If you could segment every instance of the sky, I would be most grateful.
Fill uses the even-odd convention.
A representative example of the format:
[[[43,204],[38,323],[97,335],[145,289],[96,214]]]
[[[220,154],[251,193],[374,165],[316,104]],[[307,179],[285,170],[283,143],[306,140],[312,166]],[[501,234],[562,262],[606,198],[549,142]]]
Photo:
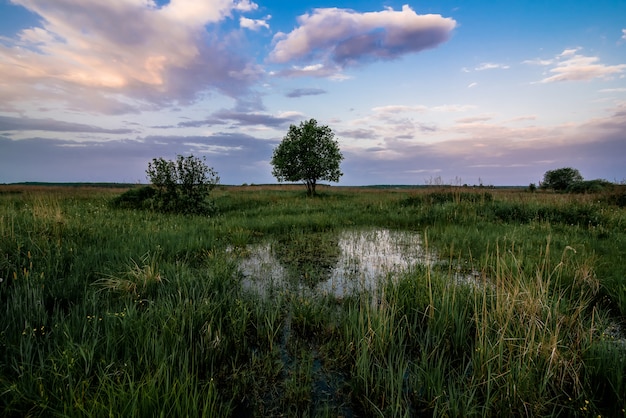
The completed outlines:
[[[480,0],[360,1],[320,0],[0,0],[0,183],[33,181],[147,183],[146,168],[153,158],[175,159],[178,154],[198,156],[218,172],[222,184],[273,184],[271,154],[291,126],[313,118],[332,129],[344,156],[340,185],[409,184],[538,185],[546,171],[564,167],[578,168],[584,178],[626,182],[626,0],[514,1]]]

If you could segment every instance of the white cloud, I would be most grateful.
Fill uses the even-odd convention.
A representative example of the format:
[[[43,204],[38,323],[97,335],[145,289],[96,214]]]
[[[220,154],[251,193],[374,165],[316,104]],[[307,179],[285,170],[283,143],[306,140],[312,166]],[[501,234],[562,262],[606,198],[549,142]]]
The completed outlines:
[[[437,15],[418,15],[406,4],[401,11],[395,11],[389,8],[379,12],[358,13],[352,10],[333,8],[316,9],[311,13],[298,17],[299,26],[288,34],[278,33],[274,38],[275,46],[270,56],[273,62],[284,63],[296,60],[331,62],[340,67],[357,64],[365,61],[394,59],[403,55],[435,47],[448,40],[456,24],[455,20]]]
[[[553,64],[555,61],[556,60],[537,59],[533,59],[531,60],[527,60],[523,61],[524,64],[535,65],[545,66]]]
[[[477,86],[478,84],[477,82],[473,82],[471,83],[466,87],[469,88],[473,88]]]
[[[379,114],[392,114],[408,112],[422,112],[428,109],[426,106],[420,105],[415,105],[411,106],[405,105],[388,105],[382,106],[372,108],[372,112]]]
[[[201,25],[211,22],[217,22],[230,15],[232,10],[239,6],[231,0],[216,0],[208,2],[204,1],[188,0],[170,0],[170,2],[161,9],[153,9],[156,13],[161,13],[174,22],[194,26]],[[127,0],[126,3],[132,2],[141,5],[144,1],[132,0]],[[77,0],[71,0],[77,2]]]
[[[621,39],[626,40],[626,29],[622,29],[622,35]]]
[[[475,116],[458,119],[457,118],[456,123],[461,124],[468,124],[481,123],[486,122],[494,118],[493,117],[492,115],[478,115],[480,116]]]
[[[557,56],[559,57],[566,57],[573,56],[582,48],[574,48],[570,49],[565,49],[562,53]]]
[[[560,81],[583,81],[597,78],[608,79],[623,74],[626,70],[626,64],[607,65],[600,63],[598,57],[592,57],[579,54],[580,48],[566,49],[552,60],[535,60],[525,61],[525,63],[552,67],[549,71],[552,75],[541,80],[542,83],[548,83]]]
[[[481,71],[493,69],[509,69],[510,67],[509,65],[496,63],[483,63],[474,69],[477,71]]]
[[[262,28],[271,29],[267,21],[271,16],[264,19],[250,19],[242,16],[240,19],[240,26],[244,28],[256,31],[260,30]]]
[[[342,81],[352,78],[346,75],[341,72],[341,68],[332,64],[326,64],[319,63],[303,66],[294,65],[290,68],[276,73],[272,73],[272,75],[277,75],[287,77],[300,77],[304,76],[315,77],[324,77],[336,81]]]
[[[258,9],[258,5],[255,3],[248,0],[241,0],[235,4],[235,10],[237,10],[241,12],[246,12],[253,11]]]
[[[626,88],[612,88],[608,89],[603,89],[599,90],[599,92],[604,93],[621,93],[626,92]]]
[[[473,105],[460,105],[454,104],[452,105],[443,105],[437,106],[430,108],[432,111],[451,113],[464,112],[475,109],[477,107]]]

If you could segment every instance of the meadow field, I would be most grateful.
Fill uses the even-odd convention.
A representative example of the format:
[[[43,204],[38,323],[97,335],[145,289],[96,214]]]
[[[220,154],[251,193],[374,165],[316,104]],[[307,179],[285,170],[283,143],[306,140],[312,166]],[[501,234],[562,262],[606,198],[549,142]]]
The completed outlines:
[[[0,186],[0,416],[248,417],[575,416],[626,416],[626,192],[622,187],[602,194],[571,194],[463,187],[381,188],[319,187],[319,197],[309,198],[303,186],[262,186],[218,187],[211,194],[217,213],[212,217],[168,214],[117,207],[111,203],[126,190],[116,187]]]

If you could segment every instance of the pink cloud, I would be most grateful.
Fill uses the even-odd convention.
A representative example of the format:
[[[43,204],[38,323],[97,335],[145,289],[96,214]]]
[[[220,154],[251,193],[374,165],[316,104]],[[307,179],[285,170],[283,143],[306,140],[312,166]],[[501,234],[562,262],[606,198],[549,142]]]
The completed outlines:
[[[88,2],[80,0],[57,0],[45,3],[33,0],[13,0],[15,4],[22,6],[41,17],[41,26],[23,30],[13,39],[5,38],[5,45],[0,45],[0,76],[5,83],[0,89],[0,94],[4,99],[0,110],[16,109],[17,102],[35,102],[46,98],[61,103],[67,108],[88,105],[83,110],[108,113],[110,108],[121,110],[128,107],[128,99],[142,103],[192,102],[197,92],[207,89],[214,89],[235,97],[245,91],[248,81],[258,77],[259,71],[222,39],[210,38],[204,25],[217,23],[231,15],[234,10],[252,10],[256,4],[246,1],[221,0],[209,2],[200,2],[189,0],[173,0],[159,9],[151,0],[127,0]]]

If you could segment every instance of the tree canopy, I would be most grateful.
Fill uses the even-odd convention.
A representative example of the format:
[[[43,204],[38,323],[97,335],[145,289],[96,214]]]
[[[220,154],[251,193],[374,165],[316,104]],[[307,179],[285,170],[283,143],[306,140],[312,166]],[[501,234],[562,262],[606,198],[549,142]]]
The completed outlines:
[[[334,138],[334,134],[328,126],[318,125],[315,119],[301,122],[299,126],[291,125],[287,134],[274,151],[271,161],[273,168],[272,174],[279,182],[286,181],[292,182],[301,181],[305,183],[308,195],[314,195],[318,181],[323,180],[337,182],[343,174],[340,170],[340,163],[344,158],[340,150],[338,143]]]
[[[544,174],[544,178],[541,187],[545,189],[552,189],[556,191],[566,191],[572,184],[583,181],[583,177],[578,170],[570,167],[566,167],[553,170],[549,170]]]

